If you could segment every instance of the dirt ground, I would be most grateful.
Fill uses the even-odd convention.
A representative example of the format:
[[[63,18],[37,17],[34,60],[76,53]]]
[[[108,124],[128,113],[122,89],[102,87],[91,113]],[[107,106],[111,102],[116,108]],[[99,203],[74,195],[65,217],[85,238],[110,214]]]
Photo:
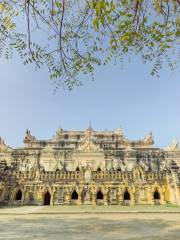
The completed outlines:
[[[69,213],[63,214],[59,214],[35,213],[37,214],[7,215],[6,214],[0,215],[0,239],[7,240],[13,239],[22,240],[71,240],[124,240],[180,240],[180,213],[103,213],[90,213],[92,214],[85,213],[73,214]]]

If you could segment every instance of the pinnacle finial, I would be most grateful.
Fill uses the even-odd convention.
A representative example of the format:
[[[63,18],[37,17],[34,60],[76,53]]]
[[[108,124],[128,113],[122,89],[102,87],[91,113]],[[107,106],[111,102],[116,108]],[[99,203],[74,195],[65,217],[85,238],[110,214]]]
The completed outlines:
[[[177,139],[178,138],[174,139],[171,143],[165,150],[170,151],[179,151],[180,150],[179,146],[179,143]]]
[[[121,127],[118,128],[114,131],[116,134],[123,135],[123,131]]]
[[[93,130],[92,127],[91,121],[89,121],[88,131],[89,130]]]
[[[27,136],[28,135],[30,134],[30,130],[28,128],[26,131]]]

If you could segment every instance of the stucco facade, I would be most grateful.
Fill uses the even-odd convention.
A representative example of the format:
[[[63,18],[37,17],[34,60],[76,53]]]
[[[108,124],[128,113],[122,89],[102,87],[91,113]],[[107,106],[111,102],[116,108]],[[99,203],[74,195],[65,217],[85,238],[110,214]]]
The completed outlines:
[[[175,139],[170,146],[165,149],[155,148],[152,133],[148,134],[145,138],[138,141],[130,141],[124,135],[122,128],[115,131],[95,131],[90,127],[84,131],[66,131],[62,129],[58,129],[55,136],[51,139],[47,140],[38,140],[27,130],[24,140],[24,147],[13,149],[6,145],[2,139],[0,139],[0,204],[14,205],[59,205],[64,204],[68,205],[75,204],[79,205],[84,204],[102,204],[106,205],[115,204],[125,205],[144,204],[180,204],[180,176],[179,172],[180,158],[180,152],[178,143]]]

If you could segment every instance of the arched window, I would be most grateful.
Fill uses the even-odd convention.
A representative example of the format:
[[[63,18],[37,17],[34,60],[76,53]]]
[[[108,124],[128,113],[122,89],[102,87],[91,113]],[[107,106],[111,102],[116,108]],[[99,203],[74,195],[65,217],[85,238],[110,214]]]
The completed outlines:
[[[50,205],[50,202],[51,196],[49,192],[48,190],[44,196],[44,205]]]
[[[121,168],[117,168],[117,171],[121,171]]]
[[[22,198],[22,190],[21,192],[20,188],[16,194],[15,200],[21,200]]]
[[[78,173],[80,171],[79,167],[77,167],[76,170]]]
[[[154,200],[160,200],[160,195],[158,191],[156,190],[154,193]]]
[[[98,200],[102,200],[103,199],[103,195],[101,191],[98,191],[97,194],[97,198]]]
[[[124,196],[124,200],[130,200],[130,195],[128,191],[125,191]]]
[[[97,171],[100,172],[101,170],[100,166],[99,168],[98,166]]]
[[[78,194],[75,189],[72,193],[71,198],[73,200],[77,200],[78,198]]]

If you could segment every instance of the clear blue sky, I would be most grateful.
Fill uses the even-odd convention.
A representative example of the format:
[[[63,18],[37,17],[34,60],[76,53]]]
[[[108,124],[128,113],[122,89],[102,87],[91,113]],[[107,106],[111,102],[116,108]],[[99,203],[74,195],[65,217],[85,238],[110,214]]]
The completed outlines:
[[[33,135],[40,139],[47,139],[52,137],[59,126],[65,129],[75,129],[82,130],[86,129],[90,120],[95,130],[113,130],[119,127],[123,128],[126,136],[130,139],[139,139],[145,136],[149,131],[153,132],[155,140],[157,146],[165,147],[175,138],[180,139],[180,68],[173,73],[165,69],[163,70],[159,79],[150,77],[150,69],[140,61],[135,59],[122,69],[120,65],[113,66],[113,64],[96,70],[95,77],[96,81],[92,82],[84,77],[84,86],[76,89],[72,92],[64,91],[60,90],[56,95],[53,95],[53,86],[48,78],[48,74],[46,70],[34,72],[31,66],[25,67],[16,59],[8,61],[0,58],[0,135],[4,138],[6,143],[12,147],[21,146],[26,128],[30,129]]]

